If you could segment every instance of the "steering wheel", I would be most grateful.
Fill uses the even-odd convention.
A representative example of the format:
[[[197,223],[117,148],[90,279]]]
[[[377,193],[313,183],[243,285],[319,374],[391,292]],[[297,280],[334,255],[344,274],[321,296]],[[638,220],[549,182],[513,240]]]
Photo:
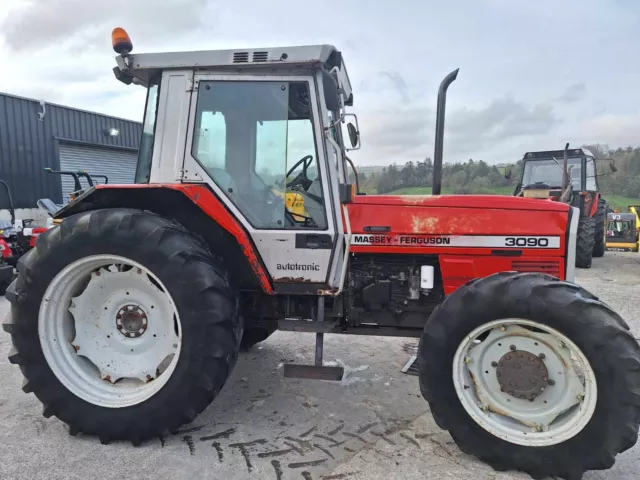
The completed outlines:
[[[292,180],[286,184],[286,188],[290,188],[294,186],[301,185],[306,191],[313,182],[307,177],[307,171],[309,167],[313,161],[313,155],[307,155],[294,164],[291,168],[287,173],[285,178],[288,178],[298,166],[303,165],[302,171]]]

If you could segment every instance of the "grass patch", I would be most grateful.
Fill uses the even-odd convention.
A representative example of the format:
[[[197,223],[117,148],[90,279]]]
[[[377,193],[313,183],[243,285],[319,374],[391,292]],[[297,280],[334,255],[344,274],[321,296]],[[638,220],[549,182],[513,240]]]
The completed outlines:
[[[640,205],[640,199],[636,199],[622,196],[602,194],[607,202],[613,209],[617,209],[621,212],[627,212],[630,205]]]
[[[617,209],[621,212],[628,212],[628,205],[640,205],[640,199],[636,199],[632,198],[614,195],[603,194],[604,198],[613,209]],[[386,195],[430,195],[432,191],[431,186],[419,186],[415,187],[408,187],[397,189]],[[514,187],[509,186],[505,187],[494,187],[477,192],[472,192],[472,194],[507,195],[512,195]],[[442,195],[455,194],[452,188],[442,187]],[[369,188],[367,193],[371,195],[375,195],[375,188]]]
[[[398,189],[388,193],[388,195],[430,195],[432,191],[432,188],[428,186],[418,186],[416,187],[406,187]],[[514,187],[506,186],[508,187],[494,187],[477,192],[473,192],[473,194],[503,195],[512,195]],[[444,187],[442,189],[442,194],[448,195],[449,194],[455,194],[452,188]]]

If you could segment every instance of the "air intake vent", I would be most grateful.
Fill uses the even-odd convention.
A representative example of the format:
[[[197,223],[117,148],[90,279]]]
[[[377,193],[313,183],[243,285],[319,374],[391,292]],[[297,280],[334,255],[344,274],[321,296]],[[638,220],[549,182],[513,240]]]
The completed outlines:
[[[519,260],[512,262],[512,269],[521,272],[534,272],[543,273],[559,277],[560,275],[560,261],[532,261]]]
[[[259,51],[261,52],[253,52],[252,61],[255,62],[264,62],[268,61],[268,52],[264,51]]]
[[[247,63],[249,59],[249,53],[247,52],[235,52],[233,56],[233,63]]]

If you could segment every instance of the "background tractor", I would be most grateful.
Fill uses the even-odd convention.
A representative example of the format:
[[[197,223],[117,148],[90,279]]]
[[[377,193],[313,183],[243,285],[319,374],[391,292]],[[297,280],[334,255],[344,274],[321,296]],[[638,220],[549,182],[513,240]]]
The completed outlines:
[[[219,394],[235,365],[242,342],[247,347],[278,330],[316,334],[315,365],[285,364],[284,376],[340,381],[344,369],[323,364],[323,347],[326,334],[420,337],[418,353],[420,389],[440,427],[449,431],[460,448],[499,469],[520,469],[538,478],[555,475],[576,480],[585,470],[611,468],[615,455],[636,444],[640,419],[640,348],[624,321],[603,302],[573,283],[579,210],[564,203],[498,196],[439,196],[446,94],[458,71],[445,76],[438,96],[434,164],[434,196],[360,196],[348,181],[350,163],[346,151],[359,145],[358,125],[347,124],[348,137],[341,132],[354,98],[342,53],[330,45],[132,55],[132,42],[121,28],[113,33],[117,80],[148,89],[135,185],[98,185],[90,188],[55,214],[65,220],[39,237],[35,248],[18,262],[19,277],[6,289],[12,312],[3,326],[12,336],[11,360],[25,375],[24,392],[33,392],[44,405],[44,416],[56,416],[69,425],[70,434],[97,435],[103,443],[126,438],[136,445],[194,420]],[[292,192],[304,198],[304,213],[292,212],[285,197]]]
[[[547,151],[527,152],[522,159],[521,177],[513,195],[531,198],[544,198],[569,204],[578,209],[580,215],[576,248],[576,266],[580,268],[591,268],[592,257],[603,257],[605,250],[606,222],[607,208],[605,199],[601,195],[598,187],[596,161],[594,156],[588,149],[569,149],[569,144],[566,144],[564,151]]]
[[[612,251],[635,252],[640,252],[640,244],[639,240],[640,230],[640,224],[635,213],[608,213],[608,222],[606,242],[606,249]]]

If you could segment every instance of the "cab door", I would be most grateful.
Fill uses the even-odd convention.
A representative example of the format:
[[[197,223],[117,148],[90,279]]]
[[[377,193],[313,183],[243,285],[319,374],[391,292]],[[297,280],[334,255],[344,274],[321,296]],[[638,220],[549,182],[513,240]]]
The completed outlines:
[[[207,183],[248,233],[271,278],[276,293],[305,294],[334,293],[343,281],[344,258],[346,251],[338,191],[339,179],[336,159],[341,155],[324,135],[328,115],[324,103],[318,101],[322,94],[322,86],[312,71],[305,74],[282,76],[265,76],[230,74],[203,74],[194,76],[191,96],[182,170],[182,182]]]

